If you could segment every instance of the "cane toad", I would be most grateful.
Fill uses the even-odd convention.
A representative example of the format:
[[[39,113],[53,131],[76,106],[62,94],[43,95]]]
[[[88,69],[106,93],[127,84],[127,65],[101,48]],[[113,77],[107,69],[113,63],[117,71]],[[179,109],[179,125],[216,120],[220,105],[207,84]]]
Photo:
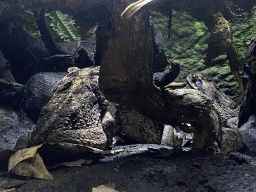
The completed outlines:
[[[237,127],[237,116],[238,118],[239,108],[238,106],[236,109],[232,109],[235,104],[235,102],[231,99],[223,92],[220,89],[215,83],[207,80],[200,74],[195,74],[197,75],[191,75],[187,76],[187,80],[189,84],[191,87],[200,91],[208,96],[212,99],[213,103],[213,104],[219,113],[220,113],[221,117],[222,126],[225,127]],[[232,122],[228,121],[231,119],[236,122]]]

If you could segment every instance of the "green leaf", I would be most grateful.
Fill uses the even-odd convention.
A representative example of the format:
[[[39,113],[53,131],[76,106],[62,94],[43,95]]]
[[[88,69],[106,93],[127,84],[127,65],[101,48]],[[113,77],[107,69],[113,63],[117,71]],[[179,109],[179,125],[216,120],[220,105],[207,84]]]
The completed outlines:
[[[49,13],[45,13],[45,17],[47,25],[53,39],[57,42],[66,42],[75,41],[81,39],[79,32],[75,25],[75,20],[72,19],[69,15],[61,13],[60,11],[54,11]],[[40,36],[40,32],[39,32],[35,18],[33,12],[30,10],[26,10],[22,12],[18,14],[17,13],[19,23],[30,35],[35,36]]]

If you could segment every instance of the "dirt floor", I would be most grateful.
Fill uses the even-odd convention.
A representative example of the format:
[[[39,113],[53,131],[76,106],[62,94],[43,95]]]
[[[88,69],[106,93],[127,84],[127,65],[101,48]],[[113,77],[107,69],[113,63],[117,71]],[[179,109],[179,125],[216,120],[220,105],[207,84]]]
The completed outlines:
[[[155,192],[157,191],[170,192],[217,191],[223,191],[241,192],[256,191],[256,159],[237,152],[233,153],[228,157],[219,157],[206,153],[200,151],[194,152],[187,148],[172,150],[170,148],[157,145],[129,145],[131,146],[118,147],[115,149],[122,149],[125,151],[114,156],[109,156],[91,164],[85,164],[79,167],[72,167],[60,166],[49,171],[53,176],[55,180],[36,180],[38,179],[25,180],[14,178],[6,173],[2,172],[0,178],[0,191],[27,192],[83,192],[102,191],[137,192]],[[94,189],[104,184],[105,188],[101,190]]]
[[[256,191],[256,154],[246,155],[238,152],[234,152],[225,157],[221,157],[201,151],[192,151],[188,148],[174,149],[170,147],[150,144],[151,145],[143,145],[139,144],[137,145],[118,146],[112,149],[123,149],[121,153],[103,158],[92,162],[90,158],[81,166],[73,167],[68,167],[63,165],[49,169],[55,180],[24,179],[15,177],[4,171],[0,172],[0,191],[25,192],[100,192],[98,191],[107,192],[115,191],[124,192],[154,192],[158,191],[169,192],[191,192],[210,191],[241,192]],[[0,151],[13,148],[18,138],[25,133],[33,128],[34,124],[22,123],[28,121],[21,119],[19,127],[0,130]],[[104,185],[104,189],[99,190],[100,185]]]

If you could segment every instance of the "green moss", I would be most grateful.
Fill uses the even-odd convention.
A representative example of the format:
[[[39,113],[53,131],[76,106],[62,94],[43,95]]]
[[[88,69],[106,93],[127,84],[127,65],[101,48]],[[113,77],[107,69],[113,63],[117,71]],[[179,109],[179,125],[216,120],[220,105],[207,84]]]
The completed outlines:
[[[203,36],[205,34],[204,27],[205,29],[205,25],[201,22],[196,21],[194,24],[195,27],[197,31],[196,34],[199,36]]]
[[[192,73],[200,73],[197,71],[204,69],[205,65],[203,64],[204,58],[206,55],[206,50],[208,46],[207,44],[207,40],[210,34],[207,28],[204,23],[200,22],[194,18],[193,18],[185,12],[179,12],[173,11],[172,28],[170,38],[169,40],[168,37],[167,18],[159,13],[154,13],[153,19],[154,23],[158,26],[162,33],[166,42],[166,54],[169,61],[174,60],[179,60],[181,68],[179,76],[177,80],[184,81],[186,80],[186,76]]]
[[[168,39],[168,18],[155,11],[153,15],[153,21],[159,28],[163,35],[166,42],[165,49],[166,47],[166,55],[169,61],[178,60],[180,63],[181,70],[177,81],[186,81],[187,75],[199,73],[203,74],[206,78],[215,82],[226,93],[233,96],[237,93],[238,86],[234,78],[231,74],[226,55],[222,55],[214,60],[215,66],[206,66],[204,63],[204,59],[206,55],[206,51],[208,46],[207,41],[210,35],[210,33],[204,23],[192,17],[185,12],[179,12],[173,11],[172,25],[170,39]],[[256,34],[256,15],[251,19],[238,19],[230,22],[233,33],[234,42],[241,57],[244,57],[248,46],[250,44],[251,38]]]
[[[245,57],[245,53],[246,53],[248,45],[249,45],[252,38],[255,34],[256,28],[256,15],[254,15],[253,18],[249,19],[238,19],[230,22],[231,28],[232,26],[233,36],[234,42],[238,52],[239,53],[241,57]]]
[[[46,23],[51,35],[55,42],[71,42],[82,39],[86,40],[87,39],[95,38],[95,35],[91,34],[88,34],[88,31],[83,30],[82,28],[78,29],[78,27],[72,17],[59,11],[52,11],[50,12],[46,12],[45,15]],[[20,25],[31,35],[36,37],[41,36],[33,13],[31,10],[25,10],[25,11],[18,13],[16,18]]]

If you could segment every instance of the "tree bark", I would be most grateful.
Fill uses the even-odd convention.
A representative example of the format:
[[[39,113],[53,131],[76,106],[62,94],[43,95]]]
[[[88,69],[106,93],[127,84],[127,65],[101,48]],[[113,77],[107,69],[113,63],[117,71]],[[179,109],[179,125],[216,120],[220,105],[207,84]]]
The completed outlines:
[[[102,58],[99,81],[100,89],[108,100],[132,107],[144,115],[158,122],[175,126],[178,125],[182,127],[184,123],[192,123],[194,126],[194,132],[195,136],[193,142],[193,146],[198,149],[207,148],[213,143],[213,140],[217,140],[220,145],[222,134],[221,127],[217,127],[216,121],[211,115],[212,111],[216,111],[212,105],[210,99],[205,95],[198,91],[189,89],[185,90],[165,90],[161,91],[157,87],[153,85],[153,72],[152,72],[154,53],[153,36],[149,21],[149,14],[146,12],[134,18],[130,21],[124,20],[120,20],[120,15],[123,9],[121,5],[117,3],[112,16],[113,35],[109,39],[107,43],[106,49],[103,54]]]
[[[45,45],[51,56],[58,54],[67,54],[59,49],[57,45],[52,38],[46,23],[45,16],[45,8],[42,8],[40,11],[40,12],[36,9],[32,9],[33,12],[36,19],[37,24],[40,32],[41,34],[42,39],[45,44]]]

